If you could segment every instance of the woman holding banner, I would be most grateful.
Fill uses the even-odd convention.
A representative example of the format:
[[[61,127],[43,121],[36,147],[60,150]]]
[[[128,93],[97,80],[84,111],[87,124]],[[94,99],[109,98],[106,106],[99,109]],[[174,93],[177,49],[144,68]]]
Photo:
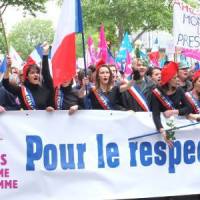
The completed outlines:
[[[69,114],[73,114],[75,112],[79,109],[83,108],[84,107],[82,99],[78,97],[78,94],[76,90],[72,87],[73,81],[73,80],[69,81],[68,81],[62,84],[61,85],[61,86],[56,88],[55,91],[55,108],[58,110],[69,110]]]
[[[177,80],[178,64],[174,62],[170,62],[164,66],[161,72],[161,86],[154,89],[153,89],[152,93],[153,93],[152,97],[151,106],[153,115],[153,119],[156,127],[157,129],[162,135],[164,139],[169,146],[169,147],[173,147],[173,144],[170,138],[168,138],[166,133],[161,122],[160,113],[163,112],[164,116],[167,118],[174,116],[180,115],[182,116],[190,114],[192,111],[192,109],[187,100],[182,89],[177,87]]]

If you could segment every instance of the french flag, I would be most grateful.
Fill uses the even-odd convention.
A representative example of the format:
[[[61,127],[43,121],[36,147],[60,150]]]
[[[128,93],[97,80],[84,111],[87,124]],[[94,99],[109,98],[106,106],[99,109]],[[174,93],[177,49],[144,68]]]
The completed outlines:
[[[6,73],[7,65],[7,61],[6,56],[4,56],[0,54],[0,82],[2,81],[5,71]]]
[[[1,60],[0,58],[0,73],[5,73],[7,68],[7,60],[5,55]]]
[[[80,33],[83,32],[82,19],[81,3],[80,0],[64,0],[62,5],[60,17],[58,23],[57,28],[52,47],[52,66],[53,78],[54,86],[56,87],[63,83],[64,82],[69,81],[75,76],[76,70],[76,54],[75,37],[76,33]]]
[[[31,60],[36,64],[40,66],[40,65],[42,61],[43,49],[41,45],[42,44],[38,44],[33,51],[32,51],[27,60]]]
[[[23,67],[23,64],[24,62],[20,56],[14,48],[15,47],[10,46],[9,55],[12,61],[12,62],[11,66],[14,67],[18,68],[20,71]]]

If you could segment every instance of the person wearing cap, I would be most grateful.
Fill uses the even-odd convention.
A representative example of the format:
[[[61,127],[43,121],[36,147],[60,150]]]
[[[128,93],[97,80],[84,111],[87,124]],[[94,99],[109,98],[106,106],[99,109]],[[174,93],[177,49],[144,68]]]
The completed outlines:
[[[3,83],[4,87],[10,92],[18,97],[21,105],[21,108],[25,110],[42,110],[53,111],[54,102],[53,97],[54,96],[53,92],[53,82],[48,68],[47,67],[46,69],[44,64],[42,64],[42,72],[43,80],[42,82],[42,78],[40,74],[40,67],[34,63],[30,58],[27,63],[25,65],[23,69],[24,83],[21,85],[12,85],[9,81],[9,69],[11,65],[9,64],[6,72],[4,76]],[[43,59],[43,63],[45,57],[49,57],[47,56],[49,55],[44,52]]]
[[[185,95],[188,101],[192,108],[192,113],[188,115],[188,118],[194,120],[200,121],[200,70],[199,70],[195,72],[192,78],[192,83],[193,87],[192,91],[188,92],[185,93]]]
[[[188,65],[187,65],[184,63],[179,63],[178,74],[178,86],[182,88],[184,91],[185,92],[190,91],[192,88],[192,84],[189,79],[189,73],[188,69],[189,69]]]
[[[160,115],[162,111],[164,115],[167,118],[178,115],[185,116],[189,115],[192,111],[191,107],[186,99],[184,92],[181,88],[177,87],[177,80],[178,64],[174,62],[170,62],[164,66],[161,72],[161,80],[160,87],[156,87],[152,92],[153,93],[152,98],[151,105],[153,117],[153,120],[157,129],[162,135],[164,139],[169,146],[169,147],[173,147],[173,142],[168,138],[166,133],[161,122],[161,120]]]

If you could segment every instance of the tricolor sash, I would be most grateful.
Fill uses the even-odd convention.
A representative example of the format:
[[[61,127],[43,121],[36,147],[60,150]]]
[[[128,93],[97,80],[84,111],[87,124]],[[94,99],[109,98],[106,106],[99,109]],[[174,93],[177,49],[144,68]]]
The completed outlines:
[[[30,91],[27,87],[23,86],[21,86],[22,97],[25,104],[28,110],[34,110],[36,109],[36,105],[33,97]]]
[[[153,89],[152,93],[153,91],[153,93],[163,106],[168,110],[174,110],[175,109],[173,105],[173,103],[168,97],[163,95],[156,87],[155,89]]]
[[[192,92],[186,92],[185,94],[186,98],[191,106],[192,106],[192,108],[195,113],[196,114],[200,114],[200,101],[197,100],[192,94]]]
[[[106,97],[102,91],[96,91],[98,90],[94,87],[93,89],[92,87],[92,92],[93,92],[97,100],[104,110],[112,110],[112,106],[110,102],[109,98]]]
[[[133,97],[142,109],[147,112],[149,111],[149,108],[147,104],[146,99],[140,90],[135,84],[133,87],[132,85],[132,87],[128,89],[129,94]]]
[[[61,90],[60,88],[56,88],[55,95],[55,108],[58,110],[62,110],[63,102],[64,98],[64,94]]]

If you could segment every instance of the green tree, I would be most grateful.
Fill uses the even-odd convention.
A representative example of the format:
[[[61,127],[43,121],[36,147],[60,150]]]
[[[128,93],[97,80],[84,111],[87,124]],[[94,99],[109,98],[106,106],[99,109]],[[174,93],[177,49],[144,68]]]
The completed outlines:
[[[25,12],[29,11],[32,15],[36,15],[35,14],[36,11],[40,11],[44,12],[45,10],[44,3],[48,1],[49,0],[0,0],[0,12],[2,16],[9,5],[10,6],[22,7]]]
[[[0,40],[0,46],[4,51],[8,52],[8,43],[6,35],[6,33],[3,20],[3,15],[6,10],[9,6],[22,7],[24,11],[24,15],[27,12],[35,16],[35,12],[42,11],[40,12],[44,12],[45,10],[45,8],[44,3],[48,1],[49,0],[0,0],[0,32],[1,30],[0,36],[2,33],[4,42]]]
[[[2,28],[0,28],[0,53],[5,53],[5,45],[6,47],[4,37],[2,32]]]
[[[83,4],[84,21],[86,26],[98,27],[103,22],[107,31],[112,30],[112,33],[115,32],[119,42],[121,40],[125,31],[131,32],[134,31],[141,31],[140,35],[146,31],[154,30],[158,29],[163,30],[170,30],[172,26],[172,13],[171,9],[165,8],[164,5],[165,0],[141,0],[143,1],[137,0],[96,0],[96,4],[92,4],[92,0],[83,0],[82,6]]]
[[[124,32],[142,31],[138,35],[138,37],[146,31],[157,30],[157,29],[162,30],[171,30],[172,24],[172,9],[164,6],[165,0],[119,0],[95,0],[95,4],[93,0],[82,0],[83,16],[86,34],[88,33],[88,29],[91,30],[91,27],[98,32],[102,22],[104,24],[106,32],[106,38],[113,44],[121,42]],[[59,4],[63,0],[58,0]]]
[[[11,32],[8,37],[9,39],[10,44],[15,47],[17,51],[21,52],[23,58],[25,59],[31,52],[37,44],[42,43],[47,40],[50,43],[52,43],[54,35],[54,32],[52,22],[47,20],[31,19],[27,19],[14,26]]]
[[[122,39],[123,35],[126,31],[130,33],[133,32],[139,32],[134,41],[138,39],[141,35],[147,31],[161,30],[172,31],[173,20],[172,15],[173,15],[172,6],[169,6],[166,4],[167,0],[95,0],[95,4],[93,0],[82,0],[83,19],[84,23],[84,29],[86,37],[90,34],[94,37],[93,33],[97,32],[98,34],[101,23],[105,25],[106,39],[116,46],[118,46]],[[198,7],[198,0],[183,0],[187,3],[194,7]],[[57,0],[58,4],[61,5],[63,0]],[[168,0],[169,4],[170,4],[172,0]]]

